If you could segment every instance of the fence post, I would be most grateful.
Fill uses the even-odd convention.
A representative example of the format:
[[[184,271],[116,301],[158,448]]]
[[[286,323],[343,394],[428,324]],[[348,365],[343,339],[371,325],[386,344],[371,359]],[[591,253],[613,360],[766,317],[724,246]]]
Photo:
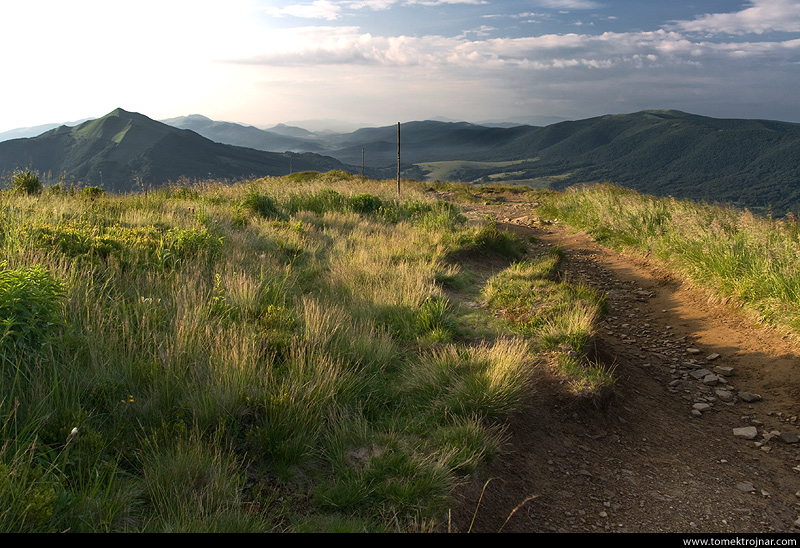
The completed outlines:
[[[398,198],[400,195],[400,121],[397,124],[397,190]]]

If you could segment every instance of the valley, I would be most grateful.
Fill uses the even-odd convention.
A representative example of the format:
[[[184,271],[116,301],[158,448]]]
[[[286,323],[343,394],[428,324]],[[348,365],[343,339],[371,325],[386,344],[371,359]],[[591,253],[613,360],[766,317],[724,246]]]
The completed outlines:
[[[400,176],[429,181],[463,181],[481,184],[496,182],[562,190],[570,186],[608,181],[648,194],[720,203],[776,215],[800,211],[800,124],[766,120],[715,119],[673,110],[649,110],[534,126],[484,126],[463,122],[419,121],[400,123]],[[302,170],[327,171],[335,169],[376,178],[393,178],[397,171],[397,126],[367,127],[350,132],[314,132],[281,124],[267,130],[191,115],[157,122],[142,115],[119,109],[102,118],[71,128],[63,126],[31,138],[0,140],[0,172],[6,178],[17,169],[33,169],[50,183],[93,185],[117,192],[141,189],[144,184],[153,187],[183,178],[193,182],[207,177],[241,180],[251,177],[284,175]],[[109,131],[97,129],[123,117],[132,129]]]

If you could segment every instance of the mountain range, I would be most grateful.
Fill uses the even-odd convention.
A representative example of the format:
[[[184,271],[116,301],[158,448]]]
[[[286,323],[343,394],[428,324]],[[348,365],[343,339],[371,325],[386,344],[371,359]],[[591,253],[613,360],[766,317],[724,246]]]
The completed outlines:
[[[403,123],[400,127],[402,175],[427,180],[455,180],[478,183],[499,182],[561,189],[576,183],[609,181],[650,194],[729,203],[758,210],[770,209],[777,214],[800,210],[800,124],[762,120],[710,118],[673,110],[649,110],[545,125],[489,125],[433,120]],[[67,178],[101,185],[110,190],[131,190],[135,179],[159,184],[180,178],[242,178],[251,176],[282,175],[290,171],[343,169],[358,174],[363,168],[369,177],[390,178],[397,172],[397,124],[363,128],[350,132],[317,132],[282,124],[264,129],[193,115],[156,122],[142,115],[118,109],[104,117],[72,127],[60,126],[36,137],[0,142],[0,172],[28,166],[42,172],[65,173]]]
[[[100,186],[109,191],[125,192],[181,179],[236,179],[272,175],[278,176],[304,170],[325,171],[337,169],[355,171],[355,167],[345,165],[331,157],[310,153],[276,153],[215,142],[193,131],[180,129],[119,108],[98,119],[87,121],[73,127],[61,126],[31,138],[12,139],[0,143],[0,172],[7,174],[19,169],[31,169],[40,173],[48,181]]]
[[[577,183],[609,181],[654,195],[727,202],[757,210],[772,209],[777,215],[800,208],[800,124],[766,120],[718,119],[672,110],[651,110],[628,114],[610,115],[538,126],[524,125],[501,127],[458,122],[428,121],[401,123],[401,156],[404,176],[432,180],[455,180],[479,183],[495,182],[514,183],[561,189]],[[322,153],[350,165],[364,164],[373,168],[386,168],[397,162],[397,125],[361,129],[348,133],[315,133],[297,127],[281,126],[263,130],[192,116],[165,121],[178,127],[191,129],[216,141],[258,148]]]

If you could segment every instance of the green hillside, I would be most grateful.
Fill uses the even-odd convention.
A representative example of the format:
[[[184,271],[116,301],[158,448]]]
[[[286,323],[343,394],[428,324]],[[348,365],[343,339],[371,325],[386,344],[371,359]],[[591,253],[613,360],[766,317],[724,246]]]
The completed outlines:
[[[401,123],[401,171],[405,177],[434,181],[501,182],[562,189],[575,184],[607,181],[653,195],[725,202],[763,212],[770,210],[777,215],[800,210],[800,124],[761,120],[709,118],[672,110],[653,110],[558,123],[543,127],[519,126],[505,128],[435,121]],[[0,172],[8,174],[20,168],[32,168],[54,183],[64,174],[66,181],[103,186],[110,190],[126,190],[186,177],[191,179],[216,178],[240,179],[255,175],[283,175],[293,171],[311,170],[323,172],[334,169],[360,173],[363,160],[368,177],[392,177],[397,169],[397,125],[363,129],[343,134],[291,132],[292,137],[236,124],[217,122],[198,116],[170,120],[175,124],[191,127],[206,136],[150,120],[144,116],[120,110],[73,128],[61,127],[34,138],[0,142]],[[303,153],[272,153],[257,149],[299,150]],[[219,145],[216,140],[248,146]]]
[[[34,138],[10,140],[0,143],[0,171],[7,174],[19,169],[29,168],[38,172],[51,182],[77,183],[98,186],[110,191],[127,191],[156,186],[185,177],[191,179],[221,178],[238,179],[256,176],[281,175],[304,170],[328,171],[333,169],[354,170],[332,158],[309,153],[272,153],[217,143],[188,130],[182,130],[150,119],[140,114],[117,109],[103,117],[72,127],[62,126]]]
[[[189,129],[215,142],[266,151],[279,152],[291,151],[324,153],[324,148],[313,139],[313,134],[308,133],[311,138],[300,138],[233,123],[215,121],[200,115],[192,115],[163,120],[165,124],[183,129]]]
[[[504,161],[535,157],[537,161],[520,164],[513,177],[501,177],[500,180],[528,179],[561,176],[552,186],[561,189],[576,183],[608,181],[657,196],[672,196],[697,200],[728,202],[743,207],[764,210],[771,207],[776,214],[800,208],[800,124],[753,120],[727,120],[702,117],[675,111],[645,111],[633,114],[613,115],[572,122],[565,122],[537,129],[509,145],[482,155],[476,155],[473,160]],[[485,180],[497,171],[477,169],[468,173],[468,180]]]

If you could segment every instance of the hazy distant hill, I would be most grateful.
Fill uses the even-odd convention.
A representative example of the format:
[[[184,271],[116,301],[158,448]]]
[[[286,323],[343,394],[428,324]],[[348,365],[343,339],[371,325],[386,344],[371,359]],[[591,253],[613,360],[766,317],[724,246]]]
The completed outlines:
[[[167,124],[178,128],[191,130],[215,142],[274,152],[321,152],[323,147],[316,143],[314,134],[296,127],[293,132],[288,126],[283,126],[278,130],[285,130],[280,132],[269,131],[234,123],[214,121],[202,115],[192,115],[163,120]]]
[[[758,120],[709,118],[672,110],[654,110],[536,126],[492,127],[464,122],[428,121],[401,123],[400,131],[402,173],[409,177],[476,182],[508,182],[562,188],[575,183],[609,181],[655,195],[728,202],[756,209],[772,208],[776,214],[800,210],[800,124]],[[34,138],[0,143],[0,171],[31,165],[39,171],[66,172],[71,179],[113,188],[130,188],[134,174],[149,182],[157,182],[185,176],[234,178],[268,174],[284,175],[287,171],[344,169],[359,173],[363,157],[368,177],[394,177],[397,159],[397,124],[359,129],[350,133],[316,132],[281,124],[267,130],[192,115],[168,120],[169,126],[119,109],[105,117],[73,128],[61,127]]]
[[[45,132],[58,127],[62,125],[73,126],[77,125],[88,120],[82,120],[75,122],[69,122],[65,124],[61,124],[53,123],[36,126],[12,129],[8,131],[0,132],[0,142],[13,139],[26,138],[34,137],[40,135]]]
[[[730,202],[744,207],[763,208],[771,206],[779,213],[800,207],[800,124],[758,120],[715,119],[674,111],[645,111],[633,114],[605,116],[577,121],[554,124],[523,135],[504,146],[475,156],[471,159],[496,162],[536,158],[532,161],[515,164],[512,180],[559,177],[553,185],[558,188],[579,182],[609,181],[647,193],[701,200]],[[478,170],[467,175],[476,179],[493,176],[499,181],[498,169]]]
[[[366,166],[373,168],[386,168],[397,164],[397,125],[364,128],[348,133],[322,132],[316,133],[297,127],[280,124],[268,130],[226,122],[216,122],[200,114],[164,120],[166,124],[185,129],[190,129],[214,141],[270,151],[314,152],[331,156],[347,164],[361,165],[363,159]],[[401,123],[401,144],[402,162],[406,164],[454,159],[477,152],[485,152],[509,143],[518,137],[520,132],[527,132],[536,129],[530,126],[517,126],[509,128],[481,126],[464,122],[428,121]]]
[[[414,163],[460,159],[467,159],[478,153],[489,153],[494,150],[512,143],[522,135],[536,129],[529,126],[522,126],[511,128],[498,128],[481,126],[463,122],[420,121],[400,124],[400,136],[401,158],[403,163]],[[397,125],[390,126],[375,128],[365,128],[346,135],[339,135],[336,148],[327,150],[326,153],[346,163],[360,162],[363,148],[366,166],[383,167],[396,163],[397,151]]]
[[[314,141],[318,138],[315,133],[300,127],[283,124],[282,123],[274,126],[265,131],[275,134],[291,137],[299,138],[305,142],[310,141]]]
[[[29,167],[57,181],[62,173],[66,182],[81,182],[114,191],[135,190],[140,182],[147,184],[159,184],[185,177],[192,179],[219,178],[233,179],[254,176],[281,175],[303,170],[328,171],[334,169],[355,170],[332,158],[309,153],[300,154],[292,153],[278,154],[213,142],[192,131],[179,129],[151,119],[143,115],[117,109],[104,117],[83,123],[75,127],[62,126],[33,138],[11,140],[0,143],[0,171],[6,174],[16,169]]]

